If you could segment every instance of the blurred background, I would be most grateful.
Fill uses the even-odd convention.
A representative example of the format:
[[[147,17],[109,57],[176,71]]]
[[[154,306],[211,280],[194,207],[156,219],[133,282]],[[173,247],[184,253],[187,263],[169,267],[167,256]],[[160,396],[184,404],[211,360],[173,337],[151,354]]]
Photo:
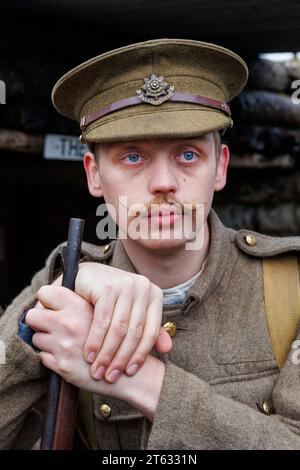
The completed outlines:
[[[300,98],[300,58],[300,2],[295,0],[222,0],[151,0],[21,0],[0,0],[0,79],[7,87],[0,89],[0,222],[0,305],[4,308],[10,301],[30,280],[34,272],[42,267],[46,257],[57,244],[66,239],[69,217],[86,218],[85,241],[103,244],[96,237],[96,209],[100,201],[92,198],[87,191],[81,160],[83,150],[78,141],[79,127],[61,116],[53,109],[50,96],[52,87],[61,75],[79,63],[113,48],[149,39],[167,37],[194,39],[211,42],[228,47],[242,56],[250,67],[250,77],[246,90],[231,103],[235,127],[226,133],[223,140],[231,147],[231,159],[227,189],[216,195],[214,206],[224,223],[234,228],[248,228],[273,235],[298,235],[300,231],[300,104],[293,103],[292,96]]]

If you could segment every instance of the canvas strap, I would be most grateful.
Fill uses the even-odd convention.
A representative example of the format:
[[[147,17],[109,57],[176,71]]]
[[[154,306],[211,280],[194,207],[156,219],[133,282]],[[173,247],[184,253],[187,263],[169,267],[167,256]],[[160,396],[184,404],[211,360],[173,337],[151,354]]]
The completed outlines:
[[[296,331],[300,316],[300,298],[299,275],[298,260],[296,256],[287,256],[279,258],[263,258],[263,272],[265,303],[268,323],[268,327],[273,351],[278,367],[281,369],[290,351],[291,345],[296,336]]]

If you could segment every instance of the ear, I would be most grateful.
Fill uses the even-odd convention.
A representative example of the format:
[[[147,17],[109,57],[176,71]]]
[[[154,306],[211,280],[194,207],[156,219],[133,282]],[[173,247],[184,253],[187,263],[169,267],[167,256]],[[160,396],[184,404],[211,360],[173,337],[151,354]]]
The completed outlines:
[[[86,152],[84,156],[84,167],[87,179],[88,188],[91,195],[95,197],[99,197],[103,196],[101,185],[101,179],[99,167],[92,152]]]
[[[222,144],[221,149],[219,160],[216,171],[216,175],[214,189],[215,191],[219,191],[223,189],[226,184],[227,176],[227,172],[230,154],[228,146],[224,144]]]

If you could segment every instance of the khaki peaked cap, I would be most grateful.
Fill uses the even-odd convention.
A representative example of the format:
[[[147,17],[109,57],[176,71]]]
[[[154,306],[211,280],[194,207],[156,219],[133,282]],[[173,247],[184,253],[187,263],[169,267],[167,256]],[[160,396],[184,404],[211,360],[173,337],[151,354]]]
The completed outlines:
[[[109,105],[133,97],[137,104],[106,113],[104,116],[94,119],[82,126],[82,139],[88,143],[161,138],[192,137],[216,130],[220,130],[232,125],[231,117],[222,110],[189,102],[174,102],[167,99],[168,93],[187,94],[192,97],[196,95],[226,103],[239,94],[245,85],[248,77],[248,70],[244,61],[236,53],[217,45],[193,40],[173,39],[158,39],[126,46],[104,53],[81,64],[64,75],[55,85],[52,92],[52,100],[55,107],[61,114],[78,122]],[[138,93],[149,94],[149,82],[155,96],[155,88],[158,88],[155,105],[140,100]],[[158,104],[157,97],[167,100]],[[151,85],[151,78],[157,83]]]

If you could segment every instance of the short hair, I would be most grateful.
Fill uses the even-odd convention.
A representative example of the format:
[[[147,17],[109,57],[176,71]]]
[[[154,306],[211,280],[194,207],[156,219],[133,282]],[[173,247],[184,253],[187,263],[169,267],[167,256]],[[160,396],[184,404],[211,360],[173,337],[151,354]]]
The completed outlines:
[[[222,144],[222,140],[221,138],[222,130],[220,131],[213,131],[213,135],[215,147],[215,152],[217,163],[219,162],[220,154],[221,156]]]

